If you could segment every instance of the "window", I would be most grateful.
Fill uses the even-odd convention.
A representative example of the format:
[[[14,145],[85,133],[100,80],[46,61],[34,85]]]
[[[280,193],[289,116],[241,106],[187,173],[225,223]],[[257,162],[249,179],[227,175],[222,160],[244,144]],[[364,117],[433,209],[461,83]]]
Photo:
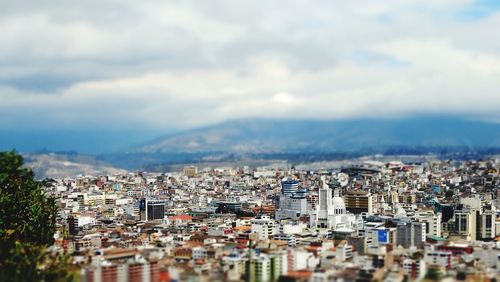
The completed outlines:
[[[465,232],[467,229],[467,219],[465,218],[461,218],[460,221],[460,231],[461,231]]]
[[[486,215],[486,227],[491,227],[492,223],[492,215]]]

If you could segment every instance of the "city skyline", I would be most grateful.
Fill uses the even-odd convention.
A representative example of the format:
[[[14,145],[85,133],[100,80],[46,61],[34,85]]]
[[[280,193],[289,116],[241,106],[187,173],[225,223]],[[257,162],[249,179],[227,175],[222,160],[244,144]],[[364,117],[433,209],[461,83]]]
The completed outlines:
[[[0,281],[150,281],[167,282],[194,281],[305,282],[354,281],[426,282],[431,281],[499,281],[500,275],[500,83],[499,0],[417,0],[299,1],[92,0],[84,1],[50,0],[0,1],[0,215]]]

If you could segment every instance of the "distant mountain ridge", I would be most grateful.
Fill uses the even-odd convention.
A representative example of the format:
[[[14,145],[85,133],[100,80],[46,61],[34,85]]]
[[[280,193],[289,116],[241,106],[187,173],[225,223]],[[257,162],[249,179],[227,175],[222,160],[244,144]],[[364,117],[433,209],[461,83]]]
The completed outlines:
[[[137,170],[156,171],[175,171],[187,164],[197,164],[202,166],[223,165],[265,165],[281,161],[299,164],[319,161],[346,160],[377,154],[389,156],[408,155],[434,155],[440,158],[451,159],[477,159],[494,155],[500,155],[500,124],[446,117],[425,117],[427,118],[385,119],[367,119],[332,121],[305,120],[249,119],[234,120],[160,137],[129,149],[94,155],[84,155],[74,152],[52,154],[43,151],[25,155],[27,165],[33,168],[38,178],[86,174],[94,175]]]
[[[131,149],[131,153],[189,153],[222,152],[240,154],[264,154],[297,152],[301,153],[314,152],[333,152],[396,147],[460,147],[473,149],[478,148],[500,148],[500,124],[487,122],[466,120],[449,117],[426,117],[424,118],[387,119],[366,119],[327,121],[311,120],[251,119],[234,120],[170,135],[163,138],[158,138],[139,147]]]
[[[24,154],[25,165],[33,170],[36,176],[36,178],[41,179],[48,177],[53,178],[76,177],[78,175],[91,175],[95,176],[111,174],[122,174],[126,173],[126,170],[113,167],[112,165],[103,161],[99,160],[94,156],[88,155],[81,155],[76,153],[64,154],[55,154],[51,153],[45,154]]]

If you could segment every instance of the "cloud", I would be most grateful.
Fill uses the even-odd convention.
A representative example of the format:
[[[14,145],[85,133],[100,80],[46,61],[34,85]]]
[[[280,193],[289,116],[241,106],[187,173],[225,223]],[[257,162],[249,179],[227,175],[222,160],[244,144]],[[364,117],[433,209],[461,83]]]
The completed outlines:
[[[117,128],[144,127],[158,129],[193,127],[234,118],[251,117],[338,119],[356,117],[396,117],[415,114],[440,113],[500,121],[500,98],[497,80],[500,74],[500,40],[495,27],[500,23],[500,13],[493,7],[469,0],[390,1],[252,1],[246,2],[220,1],[200,2],[192,1],[88,1],[69,4],[65,1],[8,2],[0,15],[0,53],[0,128]],[[489,11],[471,21],[463,20],[463,12],[479,8]]]

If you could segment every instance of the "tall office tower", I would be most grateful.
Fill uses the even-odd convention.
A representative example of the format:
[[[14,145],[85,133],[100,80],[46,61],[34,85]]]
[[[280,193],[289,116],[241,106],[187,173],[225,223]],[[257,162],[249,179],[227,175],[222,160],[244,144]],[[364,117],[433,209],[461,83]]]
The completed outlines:
[[[67,217],[67,221],[69,232],[70,235],[74,235],[78,234],[78,218],[71,215]]]
[[[247,274],[248,276],[246,280],[250,282],[263,281],[271,281],[271,260],[269,255],[263,254],[259,254],[252,259],[248,264]]]
[[[423,248],[426,241],[426,225],[428,225],[424,222],[412,222],[412,225],[413,245],[421,249]]]
[[[319,190],[319,201],[318,212],[317,217],[318,215],[318,222],[320,226],[322,222],[322,220],[326,221],[328,217],[328,213],[330,208],[332,205],[332,190],[327,187],[323,187],[323,188]]]
[[[287,195],[291,195],[294,193],[298,192],[299,188],[298,183],[298,181],[294,180],[282,180],[281,184],[282,188],[282,194]]]
[[[479,229],[477,232],[478,239],[481,240],[486,240],[495,238],[496,234],[496,229],[495,218],[496,218],[494,210],[486,210],[481,214],[477,215],[477,225]]]
[[[359,214],[364,212],[369,214],[373,214],[373,201],[371,193],[364,191],[349,191],[344,197],[346,209],[350,212],[355,214]]]
[[[491,205],[491,201],[483,203],[482,199],[477,195],[473,197],[460,198],[460,203],[465,207],[460,211],[455,211],[455,220],[456,230],[463,234],[464,225],[461,224],[464,222],[468,222],[469,226],[468,235],[471,240],[492,240],[496,235],[495,221],[496,217],[496,209],[494,205]],[[466,212],[471,216],[468,217],[463,214]]]
[[[308,214],[307,203],[307,198],[306,198],[308,194],[306,190],[302,190],[291,195],[279,195],[279,208],[276,212],[275,216],[276,220],[279,220],[287,218],[295,220],[299,218],[300,216]]]
[[[150,221],[152,220],[163,219],[165,215],[165,208],[166,202],[163,200],[159,200],[143,198],[144,199],[141,199],[139,203],[140,215],[140,220]]]
[[[429,211],[423,211],[416,213],[415,217],[417,221],[426,223],[426,232],[428,235],[441,237],[441,213],[439,213],[435,214],[432,210],[427,210]]]
[[[468,240],[475,241],[476,239],[476,212],[473,210],[464,208],[464,209],[455,211],[455,233],[462,236],[466,236]]]
[[[411,222],[399,222],[397,226],[397,241],[396,239],[397,245],[400,245],[405,248],[409,248],[412,244]]]
[[[198,171],[196,166],[186,166],[185,168],[184,166],[183,173],[184,175],[190,177],[195,177],[197,175]]]
[[[405,248],[410,248],[408,247],[414,246],[418,248],[423,248],[426,238],[426,223],[422,222],[407,222],[403,221],[398,223],[397,228],[397,245],[401,245]]]

